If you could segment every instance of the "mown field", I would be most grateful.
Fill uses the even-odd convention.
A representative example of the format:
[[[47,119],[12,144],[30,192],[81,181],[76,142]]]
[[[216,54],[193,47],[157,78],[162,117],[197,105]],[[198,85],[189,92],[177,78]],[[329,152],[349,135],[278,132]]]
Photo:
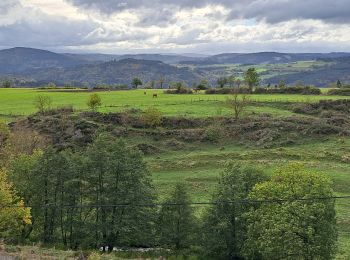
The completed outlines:
[[[193,201],[203,202],[210,200],[220,173],[228,160],[234,160],[258,167],[270,175],[278,167],[289,162],[301,162],[311,169],[327,174],[333,180],[336,196],[350,195],[350,138],[332,135],[319,138],[305,138],[300,141],[282,146],[275,145],[270,147],[248,144],[243,141],[229,141],[221,139],[213,143],[195,142],[185,143],[180,147],[171,147],[166,143],[161,142],[155,138],[140,137],[142,140],[129,136],[125,140],[132,145],[142,142],[158,147],[160,151],[144,156],[152,174],[154,183],[161,198],[165,198],[176,182],[184,182],[189,188]],[[98,111],[103,112],[113,112],[126,110],[134,108],[143,110],[148,107],[155,106],[167,116],[203,117],[220,116],[228,116],[232,113],[225,103],[228,95],[207,95],[203,94],[183,95],[171,95],[165,94],[161,91],[146,90],[146,96],[143,90],[130,91],[98,92],[102,99],[103,105]],[[11,121],[35,112],[33,101],[37,95],[49,95],[53,102],[51,107],[56,107],[72,105],[77,110],[87,110],[86,102],[91,92],[63,92],[28,89],[0,89],[0,116],[2,120]],[[345,99],[346,97],[320,95],[316,96],[290,95],[252,95],[250,100],[254,101],[245,112],[246,117],[262,114],[270,114],[274,118],[296,115],[290,107],[296,103],[312,103],[327,99]],[[337,200],[337,206],[339,234],[339,251],[336,259],[350,259],[350,199],[343,200]],[[158,98],[152,98],[152,92],[158,92]],[[205,206],[198,206],[198,215]],[[302,117],[309,117],[306,115],[297,115]]]

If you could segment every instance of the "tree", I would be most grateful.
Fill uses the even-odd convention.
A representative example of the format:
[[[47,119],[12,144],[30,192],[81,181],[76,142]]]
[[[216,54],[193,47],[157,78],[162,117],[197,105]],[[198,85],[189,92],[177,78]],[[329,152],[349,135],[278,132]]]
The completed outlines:
[[[253,88],[253,87],[258,86],[260,82],[260,78],[255,68],[250,68],[246,71],[245,76],[245,81],[248,86],[250,90],[251,92]]]
[[[56,88],[57,87],[55,83],[51,82],[47,84],[47,88],[52,89],[52,88]]]
[[[225,86],[228,82],[226,77],[221,77],[217,79],[217,84],[218,84],[220,88],[224,88]]]
[[[5,80],[2,84],[3,87],[6,88],[11,88],[12,85],[11,81],[7,80]]]
[[[163,115],[161,111],[154,107],[148,107],[144,112],[141,118],[144,124],[150,127],[154,128],[161,125],[162,121]]]
[[[139,85],[143,85],[142,81],[138,78],[133,78],[132,82],[132,86],[136,89],[137,89]]]
[[[340,80],[337,80],[336,86],[338,87],[336,88],[342,88],[342,84]]]
[[[240,95],[239,92],[240,91],[234,91],[232,98],[228,99],[227,102],[228,106],[233,110],[235,119],[237,120],[245,110],[249,104],[250,103],[250,99],[248,95],[244,94]]]
[[[204,90],[208,89],[209,84],[207,80],[206,79],[202,79],[198,85],[196,86],[195,87],[196,90]]]
[[[149,207],[133,207],[133,205],[148,204],[154,203],[155,196],[154,189],[151,183],[150,173],[147,169],[146,165],[138,151],[127,147],[125,143],[121,141],[114,141],[113,137],[106,135],[100,135],[88,148],[86,152],[85,167],[86,182],[89,188],[86,195],[90,202],[95,205],[122,204],[128,203],[130,207],[114,207],[110,208],[98,207],[95,210],[95,218],[91,219],[92,223],[90,231],[92,231],[95,245],[103,244],[106,245],[133,245],[146,246],[151,244],[154,237],[153,226],[155,214],[153,208]]]
[[[187,190],[184,185],[185,184],[178,183],[175,187],[169,198],[164,201],[164,204],[161,208],[159,214],[159,224],[158,226],[160,238],[160,243],[165,245],[174,247],[176,250],[181,249],[189,247],[193,241],[193,236],[196,222],[193,209],[190,205],[191,201]]]
[[[163,76],[162,75],[159,79],[160,90],[161,89],[163,89],[163,85],[165,81],[165,77]]]
[[[240,88],[240,87],[242,83],[241,79],[237,79],[236,82],[237,87]]]
[[[35,107],[37,108],[39,113],[44,113],[49,110],[52,103],[52,99],[49,96],[45,95],[39,95],[35,98],[34,103]]]
[[[24,202],[16,194],[12,186],[7,179],[7,174],[2,170],[0,170],[0,225],[0,237],[2,238],[14,240],[20,233],[20,232],[25,225],[31,224],[30,208],[25,207]]]
[[[283,89],[286,87],[286,83],[285,80],[280,80],[278,86],[278,88]]]
[[[221,175],[217,190],[213,196],[212,200],[215,204],[206,211],[204,215],[204,221],[202,245],[207,255],[220,259],[238,259],[242,258],[242,251],[246,237],[247,223],[244,216],[249,210],[249,204],[228,203],[234,201],[244,200],[248,198],[250,192],[256,184],[266,180],[266,178],[261,171],[251,167],[247,167],[230,161]]]
[[[318,173],[311,172],[299,164],[291,164],[277,170],[273,178],[269,181],[256,185],[249,196],[250,199],[255,201],[266,200],[277,201],[270,203],[261,203],[252,205],[251,211],[247,214],[248,228],[248,238],[244,249],[246,257],[252,259],[332,259],[335,251],[337,236],[335,210],[335,199],[316,199],[319,198],[327,198],[333,196],[332,184],[329,178]]]
[[[236,83],[236,77],[233,75],[232,75],[227,78],[227,82],[230,86],[231,88],[234,87],[235,81]]]
[[[88,100],[87,104],[89,108],[93,111],[96,111],[97,107],[101,106],[102,104],[102,102],[100,96],[98,94],[94,93],[95,94],[91,94]]]

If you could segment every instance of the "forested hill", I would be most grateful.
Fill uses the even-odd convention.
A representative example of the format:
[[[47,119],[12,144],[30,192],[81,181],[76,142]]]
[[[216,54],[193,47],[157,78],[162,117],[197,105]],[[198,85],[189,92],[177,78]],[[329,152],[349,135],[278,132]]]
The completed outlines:
[[[350,57],[350,53],[289,53],[267,52],[262,52],[258,53],[228,53],[220,54],[200,59],[185,61],[181,62],[184,64],[201,65],[226,64],[272,64],[287,63],[301,61],[305,61],[323,59],[331,59],[345,57]]]
[[[21,73],[26,71],[35,69],[54,68],[66,68],[81,65],[87,62],[77,57],[72,57],[65,55],[43,50],[28,48],[11,48],[13,49],[0,50],[0,74],[15,73]]]
[[[310,85],[323,86],[327,86],[330,84],[339,80],[346,83],[350,82],[350,57],[341,57],[343,58],[325,59],[322,61],[328,62],[330,65],[323,67],[304,71],[270,78],[268,81],[272,83],[276,83],[280,81],[280,80],[284,80],[288,84],[292,84],[298,81],[301,81],[306,84]]]
[[[181,81],[191,84],[200,81],[200,75],[187,68],[180,68],[158,61],[129,59],[117,61],[113,61],[97,64],[91,64],[79,66],[72,68],[38,70],[27,75],[34,78],[37,84],[44,84],[49,82],[53,82],[57,84],[69,84],[80,85],[86,83],[90,85],[107,84],[130,84],[130,83],[134,77],[140,78],[143,83],[164,78],[166,82]]]

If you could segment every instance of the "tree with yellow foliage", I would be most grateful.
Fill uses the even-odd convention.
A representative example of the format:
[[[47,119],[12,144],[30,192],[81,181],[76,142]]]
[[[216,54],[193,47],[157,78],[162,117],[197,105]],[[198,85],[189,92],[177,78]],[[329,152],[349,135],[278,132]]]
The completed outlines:
[[[14,238],[20,231],[23,226],[31,224],[30,208],[24,206],[24,202],[16,195],[11,184],[7,180],[7,173],[0,169],[0,238]]]

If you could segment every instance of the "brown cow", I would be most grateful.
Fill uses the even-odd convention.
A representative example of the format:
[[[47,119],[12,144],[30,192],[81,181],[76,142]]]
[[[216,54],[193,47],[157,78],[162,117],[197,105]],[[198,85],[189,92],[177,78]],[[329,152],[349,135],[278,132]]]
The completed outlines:
[[[158,96],[158,94],[157,93],[153,93],[153,98],[157,98]]]

